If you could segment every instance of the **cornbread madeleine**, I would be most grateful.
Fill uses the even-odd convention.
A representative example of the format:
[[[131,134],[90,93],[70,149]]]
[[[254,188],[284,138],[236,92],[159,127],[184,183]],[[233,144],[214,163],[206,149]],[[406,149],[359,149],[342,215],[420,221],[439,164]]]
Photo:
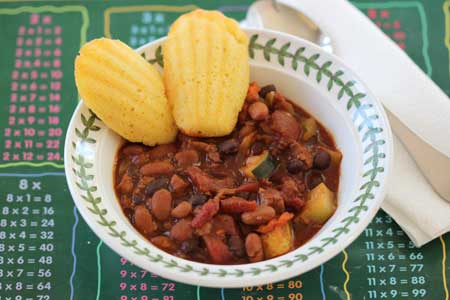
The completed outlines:
[[[237,22],[216,11],[195,10],[180,17],[174,22],[169,31],[167,39],[163,44],[164,72],[163,76],[167,94],[176,124],[183,133],[193,136],[211,137],[227,135],[232,131],[237,121],[238,114],[242,107],[244,102],[249,82],[248,39],[244,32],[240,29]]]
[[[177,131],[165,94],[164,86],[161,76],[156,69],[132,49],[122,42],[105,38],[99,38],[89,42],[81,48],[75,62],[75,79],[79,93],[85,104],[97,114],[107,126],[126,139],[133,142],[141,142],[147,145],[152,145],[168,143],[175,139]]]

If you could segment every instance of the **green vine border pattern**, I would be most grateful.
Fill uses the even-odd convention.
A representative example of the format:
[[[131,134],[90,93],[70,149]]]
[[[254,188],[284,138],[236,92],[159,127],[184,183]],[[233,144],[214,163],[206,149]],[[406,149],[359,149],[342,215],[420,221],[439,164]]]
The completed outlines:
[[[211,270],[207,268],[196,269],[190,264],[181,264],[172,259],[168,259],[159,254],[153,254],[149,248],[139,246],[136,240],[129,240],[125,231],[116,230],[116,221],[107,219],[107,210],[100,207],[102,199],[96,196],[97,187],[93,185],[94,175],[88,172],[94,167],[93,163],[88,161],[80,154],[70,157],[77,168],[72,169],[77,179],[76,185],[82,191],[81,196],[88,204],[89,211],[98,217],[97,222],[102,226],[106,227],[111,236],[119,239],[123,246],[131,248],[136,255],[144,256],[153,263],[163,264],[166,268],[177,269],[182,272],[193,272],[201,276],[212,275],[219,277],[224,277],[228,276],[241,277],[247,274],[255,276],[267,272],[274,272],[282,268],[292,267],[296,262],[303,262],[313,255],[322,253],[328,245],[337,244],[339,236],[350,233],[350,226],[359,222],[361,213],[368,210],[367,202],[375,198],[372,190],[380,186],[380,182],[377,179],[378,175],[384,172],[381,162],[385,157],[380,148],[385,142],[380,136],[382,128],[374,126],[374,121],[379,118],[377,114],[369,114],[372,109],[372,105],[362,103],[366,94],[353,92],[354,81],[344,82],[340,77],[345,73],[341,70],[331,71],[332,61],[327,61],[322,64],[316,63],[321,55],[317,53],[307,57],[305,53],[305,47],[300,48],[293,52],[289,51],[292,45],[288,42],[280,47],[276,47],[276,39],[272,38],[263,44],[258,43],[259,36],[255,34],[250,38],[249,51],[250,58],[254,59],[256,52],[261,51],[265,60],[270,61],[272,57],[276,57],[280,65],[285,66],[289,58],[292,70],[298,70],[301,66],[306,76],[311,76],[311,70],[316,71],[315,80],[319,83],[326,78],[327,82],[327,88],[330,92],[334,87],[339,89],[337,100],[347,97],[347,111],[353,110],[353,118],[355,122],[359,117],[361,122],[357,129],[362,135],[361,141],[369,143],[364,149],[365,160],[364,165],[370,168],[362,175],[367,181],[360,186],[361,193],[354,201],[355,205],[347,211],[352,214],[342,220],[339,227],[332,229],[333,235],[321,239],[321,246],[308,247],[306,253],[295,255],[293,259],[285,259],[273,264],[267,264],[261,268],[254,267],[247,270],[243,270],[237,267],[231,272],[224,269]],[[90,136],[91,132],[99,131],[100,127],[95,124],[96,116],[90,111],[88,116],[81,114],[81,120],[84,128],[80,129],[76,128],[75,133],[79,139],[78,143],[72,142],[73,149],[85,143],[95,144],[96,140]],[[149,59],[143,55],[150,63],[157,63],[162,67],[162,59],[161,46],[155,52],[155,58]]]

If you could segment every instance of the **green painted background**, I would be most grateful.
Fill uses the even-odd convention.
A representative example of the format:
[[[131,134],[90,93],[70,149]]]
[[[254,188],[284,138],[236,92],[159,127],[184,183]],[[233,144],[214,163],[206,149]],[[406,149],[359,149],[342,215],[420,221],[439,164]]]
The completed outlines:
[[[202,299],[283,300],[306,299],[318,300],[351,299],[398,299],[449,300],[450,264],[446,259],[450,251],[450,234],[445,235],[420,249],[415,248],[401,229],[384,212],[379,212],[373,222],[355,242],[343,252],[324,265],[297,278],[265,286],[240,289],[209,289],[175,283],[145,272],[123,260],[95,237],[76,211],[66,185],[62,167],[63,134],[57,151],[62,157],[50,163],[36,161],[0,161],[0,300],[169,300]],[[18,28],[28,22],[31,13],[37,12],[41,15],[52,15],[54,23],[61,25],[63,40],[61,66],[64,73],[61,83],[61,110],[59,114],[61,127],[65,129],[76,103],[76,91],[73,81],[73,59],[80,45],[86,40],[109,34],[136,47],[150,40],[164,35],[169,25],[182,11],[192,9],[192,5],[209,9],[218,9],[239,20],[243,18],[250,1],[137,1],[0,1],[0,152],[5,150],[3,132],[8,123],[10,90]],[[353,3],[382,27],[446,93],[450,95],[449,60],[450,26],[450,1],[358,1]],[[34,149],[36,156],[45,150]],[[110,27],[104,24],[109,17]]]

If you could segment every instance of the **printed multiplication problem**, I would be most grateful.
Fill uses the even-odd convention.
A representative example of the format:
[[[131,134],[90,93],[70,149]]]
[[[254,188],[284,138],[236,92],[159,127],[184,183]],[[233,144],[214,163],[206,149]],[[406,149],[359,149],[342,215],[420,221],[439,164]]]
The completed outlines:
[[[195,8],[193,5],[179,6],[148,5],[146,6],[120,7],[111,7],[105,11],[105,36],[118,38],[125,42],[132,47],[135,48],[162,37],[166,35],[169,29],[170,24],[174,22],[179,15]]]
[[[53,300],[66,299],[70,293],[69,280],[70,275],[73,271],[73,259],[70,251],[71,245],[71,229],[73,225],[72,204],[69,198],[62,196],[68,190],[63,188],[65,178],[61,176],[33,176],[25,178],[0,176],[0,300]],[[54,191],[56,186],[59,191]]]
[[[56,268],[54,258],[56,249],[55,240],[55,212],[53,195],[42,191],[42,182],[38,180],[21,179],[16,181],[17,193],[8,192],[2,195],[0,221],[0,294],[3,300],[10,296],[15,300],[49,300],[53,287],[52,278]]]
[[[140,22],[133,24],[130,29],[129,45],[132,47],[138,47],[163,36],[167,33],[168,29],[168,25],[165,19],[166,17],[163,13],[157,12],[153,13],[149,12],[142,13]]]
[[[380,212],[374,219],[369,227],[365,229],[363,233],[357,241],[348,248],[350,256],[348,265],[350,269],[354,266],[360,265],[360,268],[354,268],[350,275],[349,290],[354,293],[365,294],[366,299],[441,299],[444,289],[429,289],[432,283],[442,282],[443,278],[439,268],[442,257],[435,255],[440,252],[439,243],[433,243],[420,249],[416,248],[390,216]],[[352,258],[352,251],[362,253],[365,264],[361,265],[361,257]]]
[[[54,22],[51,15],[41,14],[30,14],[29,21],[26,25],[20,25],[17,30],[15,41],[14,65],[11,76],[7,122],[3,132],[4,139],[1,145],[3,162],[28,161],[61,161],[62,138],[63,134],[60,117],[61,107],[61,82],[63,75],[61,57],[63,53],[63,47],[62,26]]]
[[[97,260],[99,264],[99,270],[101,275],[98,299],[138,300],[174,300],[195,299],[197,290],[195,286],[185,285],[168,280],[140,268],[134,265],[126,259],[119,256],[110,249],[100,243],[97,252]]]
[[[119,300],[175,300],[174,293],[176,289],[175,283],[162,280],[162,282],[158,276],[147,271],[138,269],[131,264],[124,258],[120,258],[120,262],[121,268],[119,272],[121,281],[119,284],[119,289],[121,294]]]
[[[241,294],[239,299],[244,300],[301,300],[305,298],[301,290],[303,287],[303,283],[300,279],[294,278],[294,279],[276,283],[264,285],[245,287],[241,289]]]

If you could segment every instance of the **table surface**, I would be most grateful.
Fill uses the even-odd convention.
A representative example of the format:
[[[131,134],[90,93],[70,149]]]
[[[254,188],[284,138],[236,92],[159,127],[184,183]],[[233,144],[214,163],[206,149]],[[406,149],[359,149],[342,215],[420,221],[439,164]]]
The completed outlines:
[[[449,300],[450,264],[446,258],[450,250],[450,233],[419,249],[415,248],[406,235],[387,214],[380,211],[370,225],[352,245],[327,263],[301,276],[277,283],[239,289],[212,289],[175,283],[139,269],[114,253],[93,234],[76,211],[67,187],[63,167],[63,142],[69,119],[77,103],[77,95],[73,75],[73,61],[81,44],[95,37],[106,36],[120,39],[133,47],[137,47],[166,33],[170,23],[182,13],[197,7],[221,10],[226,14],[239,20],[244,17],[250,0],[207,1],[189,2],[180,0],[163,2],[134,0],[130,1],[26,1],[0,0],[0,178],[0,300],[97,300],[102,299],[135,300],[235,299],[249,300],[352,299],[402,299]],[[449,65],[450,35],[450,1],[394,1],[375,0],[352,2],[392,38],[446,93],[450,94]]]

